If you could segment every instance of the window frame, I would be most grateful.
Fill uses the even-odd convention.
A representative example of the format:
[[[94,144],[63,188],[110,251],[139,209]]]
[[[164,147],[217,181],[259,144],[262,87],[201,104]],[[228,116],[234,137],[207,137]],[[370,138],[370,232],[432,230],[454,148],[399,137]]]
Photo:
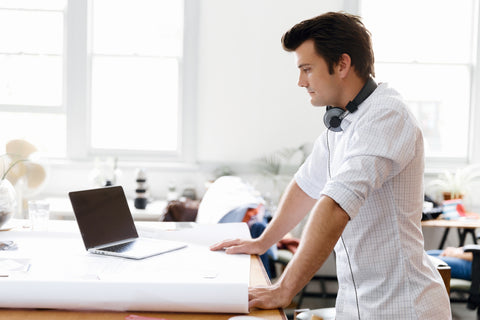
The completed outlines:
[[[46,105],[38,104],[34,105],[18,104],[0,104],[0,112],[7,112],[30,113],[38,113],[63,114],[65,111],[64,104],[62,103],[59,105]],[[26,11],[29,12],[62,12],[62,10],[46,9],[15,8],[5,8],[4,10]],[[11,55],[44,55],[40,53],[36,54],[28,53],[20,52],[22,53],[16,53]],[[65,49],[63,55],[63,63],[65,60]],[[64,17],[64,21],[66,20],[65,15],[65,10],[63,10]],[[64,44],[64,50],[65,48],[65,42]],[[62,97],[64,96],[62,93]],[[64,78],[63,83],[64,85]]]
[[[120,157],[124,160],[133,160],[169,162],[181,162],[190,163],[195,161],[195,143],[194,139],[196,112],[196,66],[197,38],[196,33],[198,22],[198,3],[193,0],[184,0],[184,17],[183,54],[179,61],[179,98],[178,119],[179,123],[177,136],[178,140],[178,148],[176,152],[141,151],[102,149],[96,149],[91,146],[90,114],[91,110],[90,98],[91,78],[91,63],[92,59],[89,35],[90,31],[89,14],[91,0],[67,0],[67,8],[65,16],[65,33],[64,86],[63,103],[65,107],[67,135],[66,157],[71,160],[88,160],[101,156],[115,156]]]
[[[475,28],[472,41],[476,41],[476,45],[473,49],[473,58],[470,67],[471,77],[470,84],[469,126],[468,133],[467,154],[465,158],[447,157],[430,157],[426,154],[425,163],[426,163],[425,170],[426,174],[433,174],[447,169],[450,170],[472,163],[479,163],[480,161],[480,135],[480,105],[480,90],[475,90],[480,84],[480,70],[478,66],[480,65],[480,6],[478,2],[475,2],[475,9],[473,13],[474,17],[474,24]],[[344,0],[344,10],[353,14],[361,14],[360,11],[361,0]]]

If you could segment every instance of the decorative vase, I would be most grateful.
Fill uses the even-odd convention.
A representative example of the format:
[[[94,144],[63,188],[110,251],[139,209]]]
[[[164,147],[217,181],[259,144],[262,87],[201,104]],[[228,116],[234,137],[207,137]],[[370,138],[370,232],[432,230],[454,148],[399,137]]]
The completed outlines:
[[[6,179],[2,179],[0,182],[0,228],[10,220],[13,215],[15,211],[16,199],[16,195],[15,190],[10,181]]]

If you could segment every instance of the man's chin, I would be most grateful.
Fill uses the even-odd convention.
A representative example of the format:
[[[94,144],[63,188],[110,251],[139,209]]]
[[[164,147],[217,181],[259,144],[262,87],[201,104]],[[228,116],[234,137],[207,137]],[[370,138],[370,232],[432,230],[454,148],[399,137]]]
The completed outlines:
[[[322,103],[315,101],[313,99],[310,101],[312,106],[317,107],[324,107],[327,106],[323,103]]]

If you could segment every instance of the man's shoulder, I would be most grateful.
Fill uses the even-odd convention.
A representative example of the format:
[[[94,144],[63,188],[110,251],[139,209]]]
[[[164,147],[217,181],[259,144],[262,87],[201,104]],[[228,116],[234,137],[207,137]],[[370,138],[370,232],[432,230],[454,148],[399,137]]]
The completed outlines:
[[[378,118],[383,116],[394,117],[398,117],[404,120],[408,120],[414,118],[407,103],[399,92],[395,89],[391,87],[386,83],[381,83],[369,99],[365,101],[366,103],[365,107],[362,113],[368,118]]]
[[[368,101],[373,107],[386,108],[406,108],[406,103],[400,92],[388,85],[388,83],[380,83],[377,88],[372,94]]]

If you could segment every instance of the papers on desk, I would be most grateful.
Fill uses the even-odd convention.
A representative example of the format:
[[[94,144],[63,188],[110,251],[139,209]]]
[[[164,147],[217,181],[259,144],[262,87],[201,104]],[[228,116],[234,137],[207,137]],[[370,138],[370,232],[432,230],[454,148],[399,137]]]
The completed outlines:
[[[19,249],[15,251],[3,251],[0,257],[0,270],[3,275],[0,279],[0,307],[19,308],[46,308],[104,310],[129,310],[146,311],[248,313],[248,291],[250,264],[250,257],[246,255],[228,255],[223,252],[213,252],[207,247],[215,242],[232,237],[249,238],[249,230],[245,224],[237,224],[200,225],[176,231],[167,231],[158,226],[160,222],[137,226],[141,235],[155,238],[180,240],[189,243],[187,248],[142,260],[134,260],[90,254],[86,252],[78,233],[43,233],[40,239],[35,232],[21,231],[0,232],[0,240],[15,240]]]
[[[16,273],[23,273],[28,272],[28,271],[30,267],[30,260],[28,259],[1,259],[0,257],[0,277],[7,277],[12,275]]]

